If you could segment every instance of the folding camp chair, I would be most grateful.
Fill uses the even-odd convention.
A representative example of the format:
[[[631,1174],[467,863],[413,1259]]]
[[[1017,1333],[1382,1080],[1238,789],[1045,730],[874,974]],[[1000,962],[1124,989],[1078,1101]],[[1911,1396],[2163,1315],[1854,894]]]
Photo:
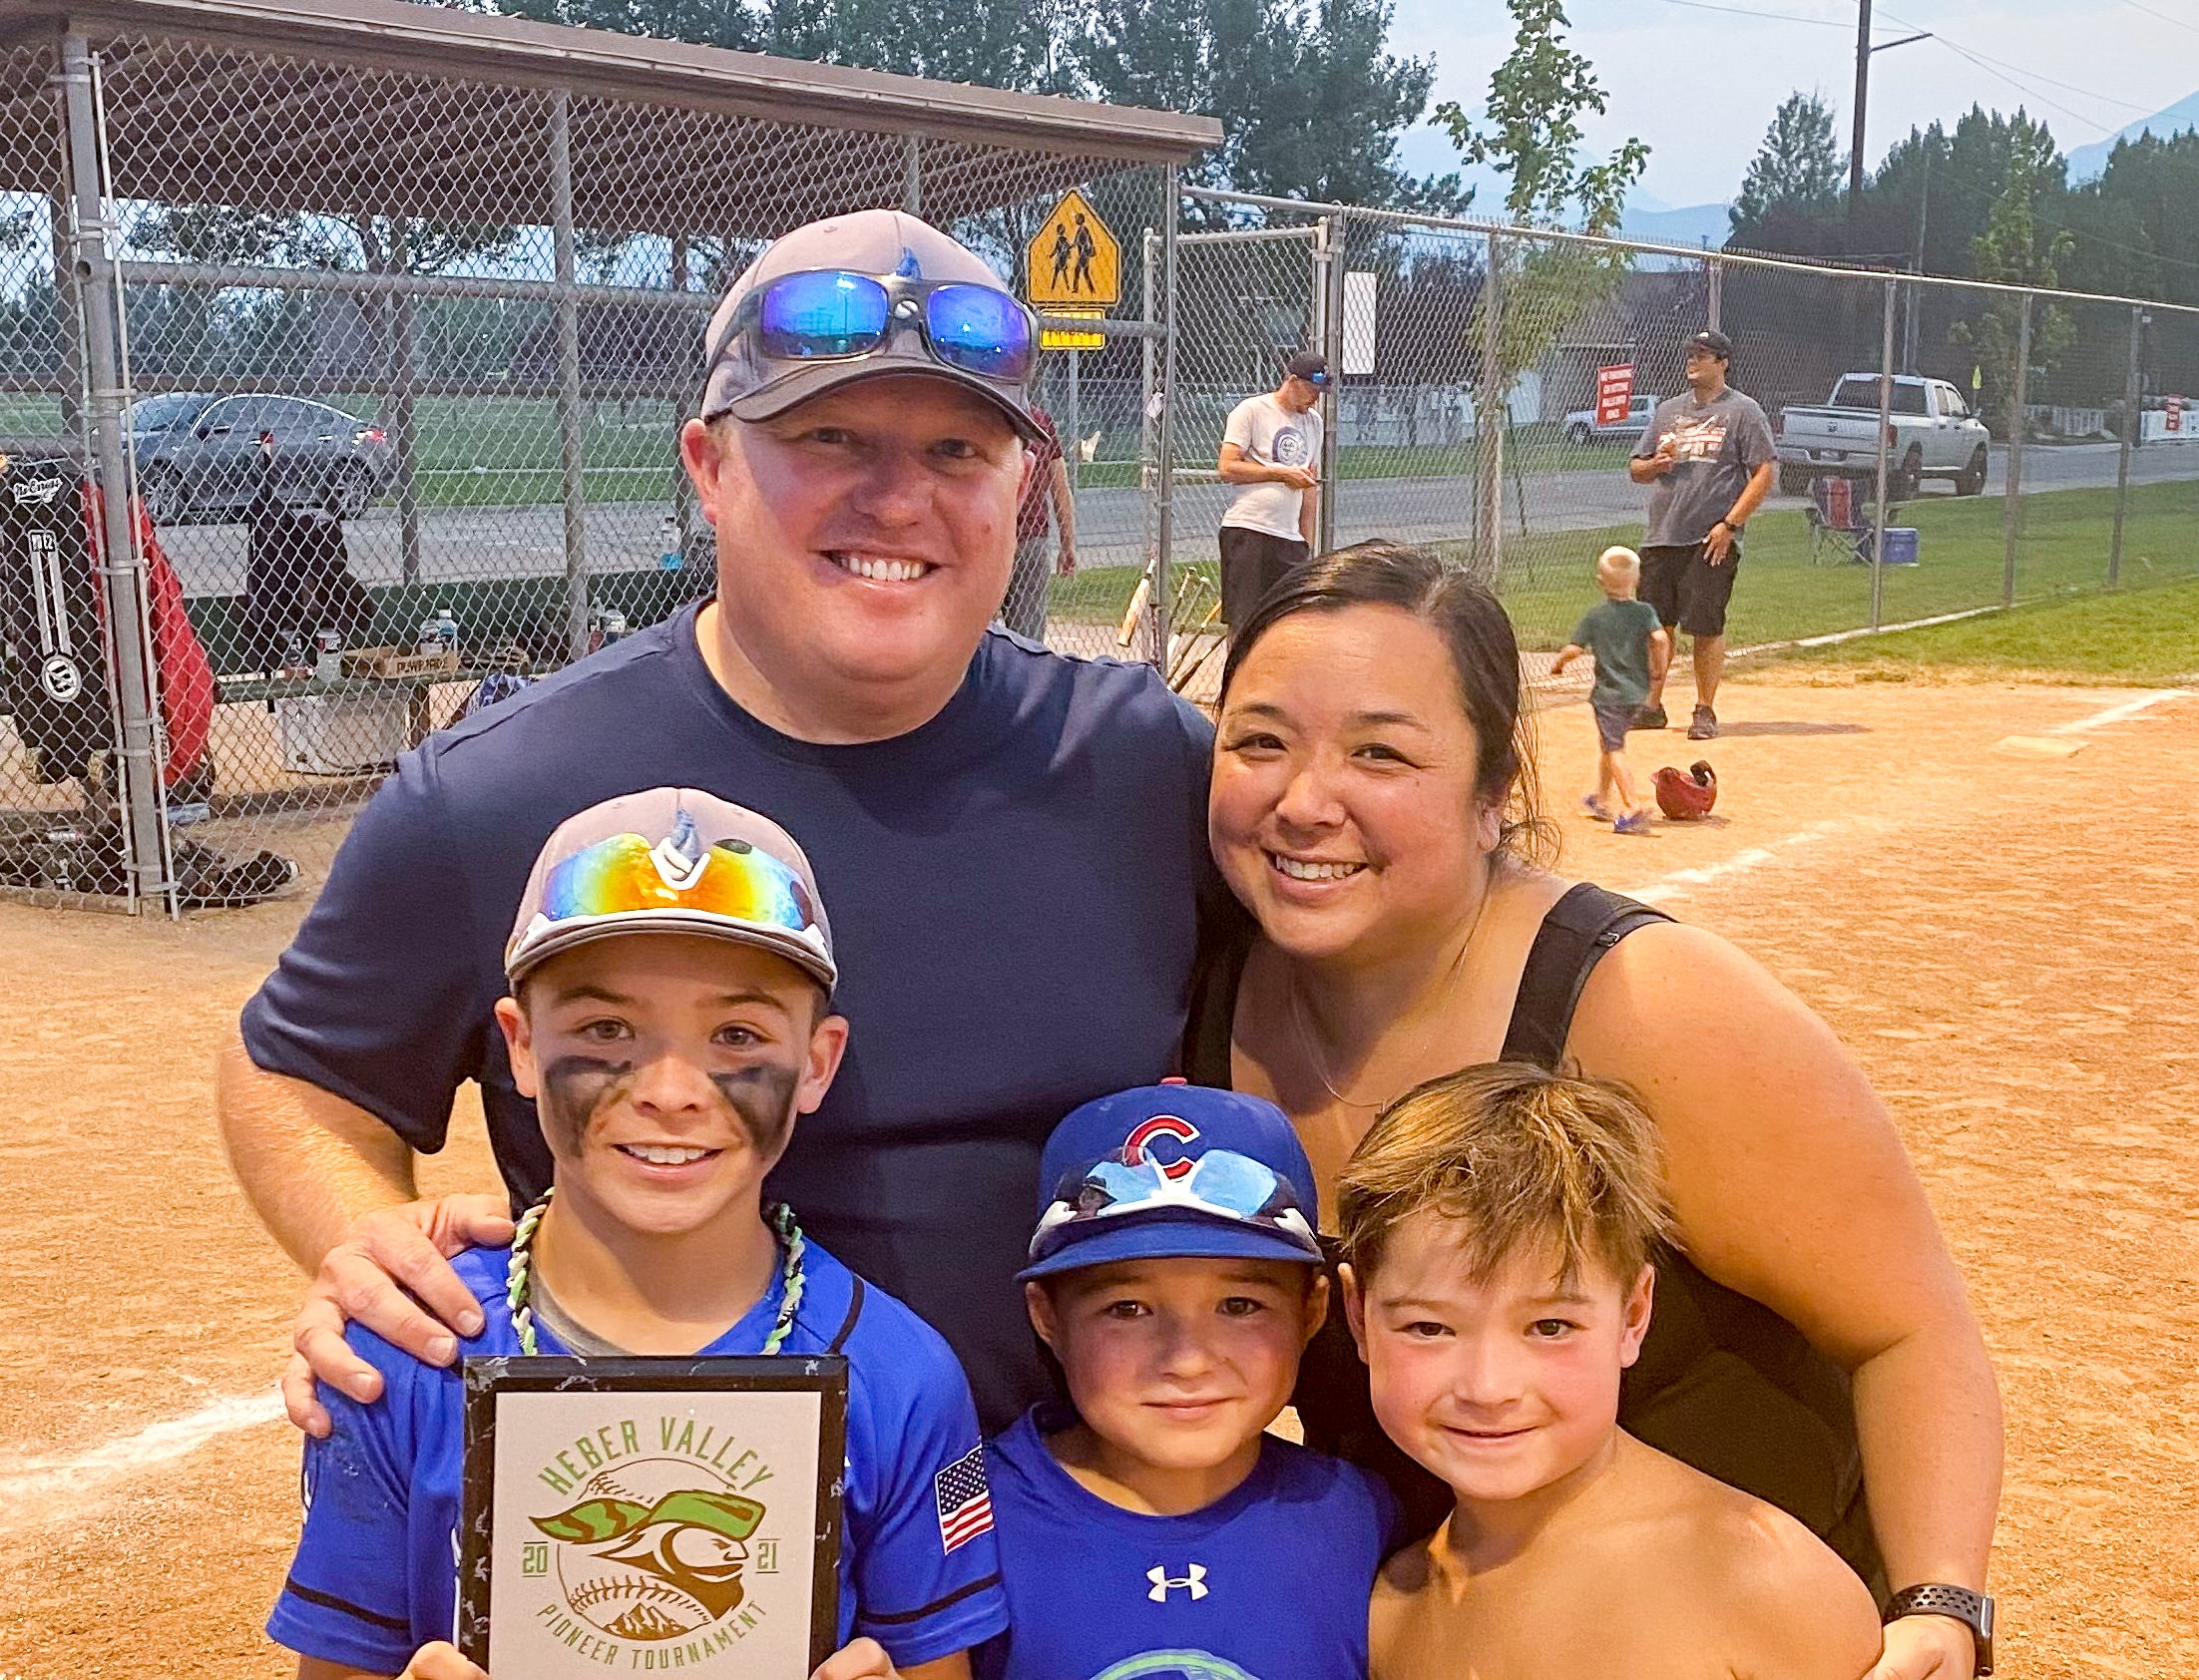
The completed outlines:
[[[1810,491],[1811,507],[1805,512],[1811,539],[1811,562],[1818,565],[1829,558],[1836,563],[1870,564],[1876,540],[1876,526],[1865,516],[1865,501],[1858,481],[1844,477],[1822,476],[1811,479]]]

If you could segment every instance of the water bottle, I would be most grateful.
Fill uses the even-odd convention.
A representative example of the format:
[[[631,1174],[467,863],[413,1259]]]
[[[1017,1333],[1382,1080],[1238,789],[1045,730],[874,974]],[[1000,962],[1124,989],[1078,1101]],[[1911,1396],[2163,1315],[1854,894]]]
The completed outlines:
[[[668,572],[677,572],[683,564],[679,522],[676,516],[667,514],[660,521],[660,550],[659,558],[660,569]]]
[[[438,609],[435,620],[437,645],[441,650],[455,656],[459,638],[459,626],[448,609]]]
[[[628,624],[624,613],[617,610],[605,610],[602,622],[602,641],[608,644],[624,637],[628,634]]]
[[[315,676],[319,681],[332,683],[340,680],[342,675],[343,638],[339,630],[323,628],[317,634],[315,640]]]
[[[422,622],[417,642],[417,650],[423,653],[434,653],[442,648],[441,630],[442,613],[432,613]]]

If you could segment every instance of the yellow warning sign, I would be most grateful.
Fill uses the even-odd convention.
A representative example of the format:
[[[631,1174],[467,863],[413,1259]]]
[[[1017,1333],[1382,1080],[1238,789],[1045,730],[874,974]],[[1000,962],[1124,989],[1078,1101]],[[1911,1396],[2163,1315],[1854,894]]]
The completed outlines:
[[[1105,340],[1101,332],[1050,327],[1042,327],[1041,348],[1051,350],[1083,350],[1103,348]],[[1054,306],[1046,311],[1051,318],[1070,317],[1095,320],[1103,318],[1104,310],[1095,307]]]
[[[1081,308],[1102,310],[1121,301],[1120,244],[1081,192],[1071,189],[1048,215],[1027,250],[1028,302],[1042,312],[1071,312]]]

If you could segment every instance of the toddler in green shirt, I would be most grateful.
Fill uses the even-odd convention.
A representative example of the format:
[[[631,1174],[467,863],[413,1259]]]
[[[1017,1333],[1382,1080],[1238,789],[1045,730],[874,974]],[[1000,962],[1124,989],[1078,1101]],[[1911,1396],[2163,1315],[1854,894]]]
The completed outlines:
[[[1583,809],[1596,818],[1611,820],[1616,833],[1641,834],[1649,832],[1651,807],[1641,797],[1624,751],[1626,730],[1669,658],[1671,640],[1652,606],[1635,599],[1641,564],[1634,550],[1617,545],[1603,551],[1596,565],[1596,580],[1606,599],[1583,617],[1550,667],[1554,676],[1584,652],[1594,659],[1594,682],[1589,696],[1600,748],[1596,786],[1582,801]]]

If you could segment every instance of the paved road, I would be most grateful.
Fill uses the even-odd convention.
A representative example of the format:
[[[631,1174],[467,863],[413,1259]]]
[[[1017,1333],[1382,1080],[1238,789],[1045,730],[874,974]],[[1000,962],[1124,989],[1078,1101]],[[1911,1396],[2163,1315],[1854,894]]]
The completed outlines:
[[[523,507],[425,510],[421,520],[422,578],[429,582],[560,575],[565,569],[563,513],[556,504]],[[1379,536],[1420,541],[1462,537],[1472,529],[1472,484],[1468,478],[1346,480],[1340,488],[1338,536],[1343,543]],[[1507,511],[1516,530],[1524,490],[1528,530],[1548,532],[1633,524],[1641,519],[1646,492],[1630,483],[1615,449],[1610,468],[1534,473],[1507,487]],[[585,521],[588,564],[593,571],[626,571],[654,565],[660,552],[662,504],[592,505]],[[162,539],[190,594],[234,594],[243,588],[244,533],[240,525],[166,528]],[[1141,564],[1142,511],[1137,490],[1088,489],[1079,495],[1080,555],[1087,568]],[[2113,443],[2032,448],[2023,463],[2026,492],[2114,485],[2118,451]],[[400,532],[394,509],[378,506],[349,527],[352,570],[368,585],[391,585],[402,578]],[[1204,552],[1231,493],[1218,483],[1179,485],[1174,521],[1183,550]],[[2132,483],[2199,478],[2199,445],[2148,447],[2132,455]],[[2003,452],[1993,450],[1987,496],[1999,494],[2004,484]],[[1804,499],[1773,496],[1769,507],[1801,507]],[[1927,495],[1947,494],[1937,483]]]

